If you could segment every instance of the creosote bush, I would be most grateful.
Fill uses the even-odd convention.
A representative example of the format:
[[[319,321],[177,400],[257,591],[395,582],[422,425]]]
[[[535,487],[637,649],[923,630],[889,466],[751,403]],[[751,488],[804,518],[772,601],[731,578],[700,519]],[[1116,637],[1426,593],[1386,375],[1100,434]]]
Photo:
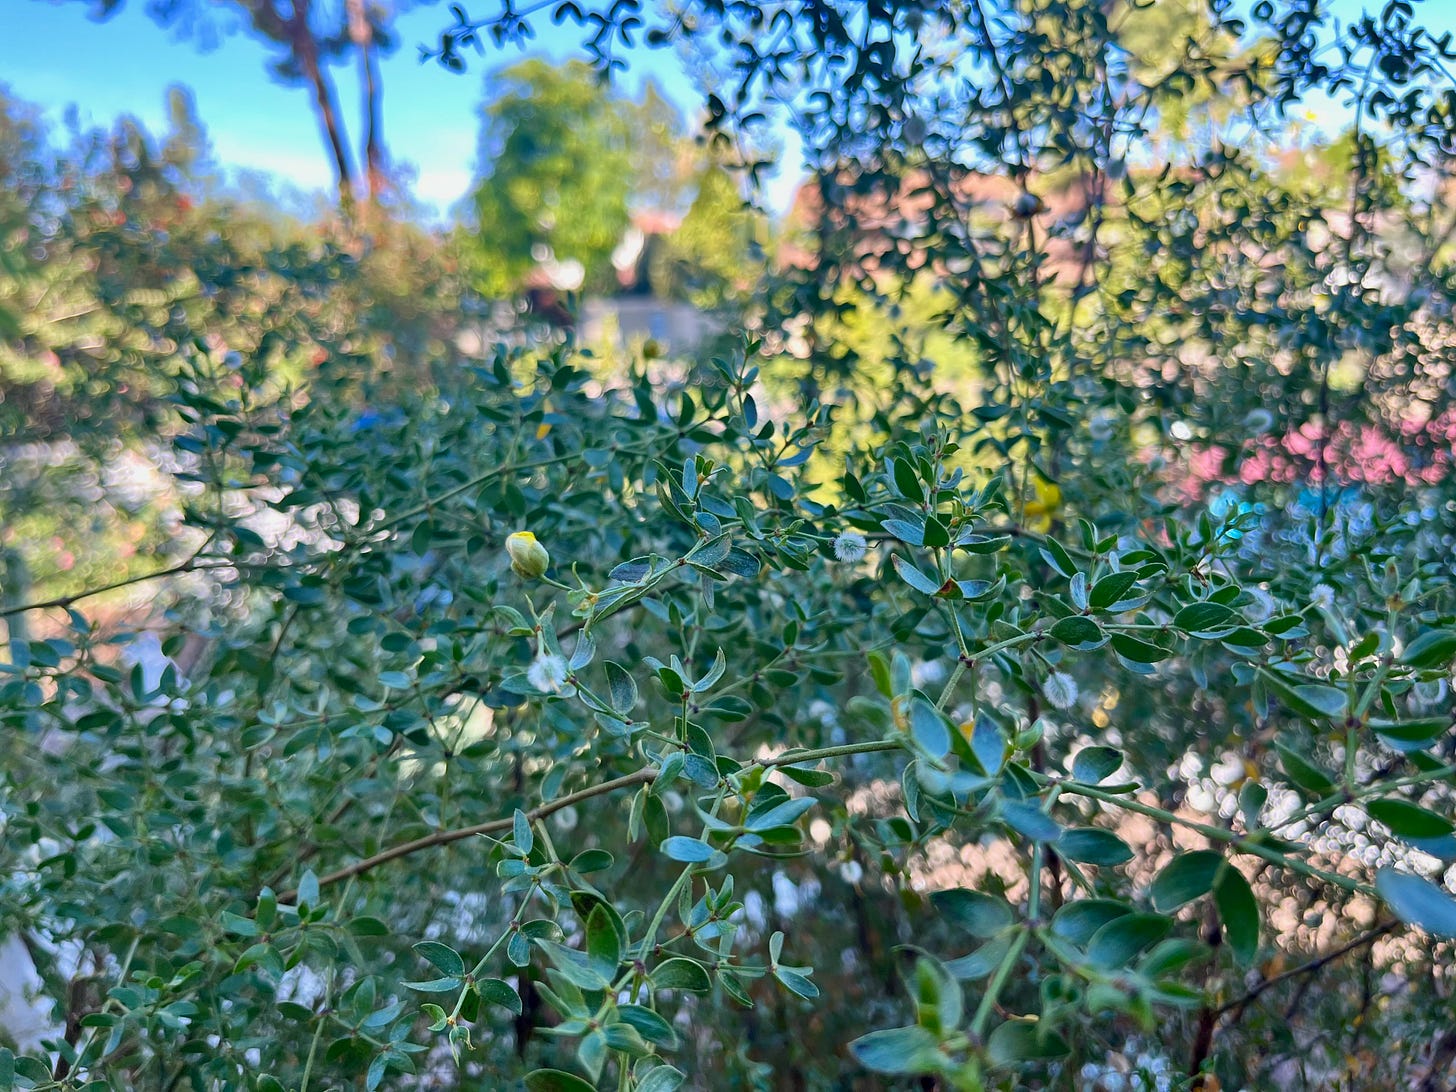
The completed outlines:
[[[837,1060],[799,1043],[814,1072],[933,1073],[956,1087],[1074,1067],[1130,1035],[1234,1000],[1271,945],[1270,892],[1296,884],[1339,913],[1361,897],[1439,935],[1452,931],[1453,904],[1435,883],[1396,863],[1374,868],[1305,829],[1355,808],[1414,847],[1437,852],[1451,825],[1430,803],[1453,772],[1433,751],[1451,716],[1421,695],[1446,677],[1456,644],[1438,571],[1413,549],[1347,565],[1339,600],[1264,591],[1242,542],[1253,516],[1170,518],[1145,533],[1123,518],[1038,535],[1011,524],[1004,478],[974,483],[951,466],[970,433],[948,427],[954,403],[937,402],[938,429],[856,453],[831,499],[795,490],[816,424],[756,417],[753,366],[722,360],[681,393],[664,396],[645,375],[604,392],[559,354],[536,362],[502,356],[387,426],[310,401],[279,434],[234,417],[237,460],[267,452],[286,485],[258,504],[308,530],[294,547],[271,547],[242,518],[202,547],[231,573],[208,599],[177,598],[168,653],[189,633],[207,645],[188,671],[122,667],[83,614],[22,649],[4,690],[7,728],[29,742],[8,765],[7,844],[33,846],[7,882],[7,925],[86,946],[70,998],[86,1007],[58,1051],[75,1069],[17,1060],[24,1080],[141,1082],[147,1069],[224,1086],[273,1087],[362,1073],[372,1085],[453,1070],[504,1081],[524,1054],[529,1088],[672,1087],[689,1071],[731,1073],[754,1058],[721,1032],[736,1006],[831,1012],[850,1049]],[[1217,718],[1251,741],[1246,773],[1206,811],[1172,799],[1156,742]],[[901,966],[911,1022],[890,1028],[889,997],[845,1013],[822,979],[847,973],[818,932],[818,916],[863,915],[883,937],[857,973],[879,979]],[[768,876],[799,890],[797,910],[764,906]],[[1130,816],[1164,832],[1130,845]],[[853,866],[860,893],[824,888]]]
[[[30,627],[1,667],[1,929],[24,940],[58,1027],[45,1042],[0,1050],[0,1083],[29,1088],[619,1088],[1097,1088],[1127,1072],[1145,1087],[1439,1087],[1456,1056],[1445,1008],[1456,907],[1442,873],[1456,857],[1451,676],[1456,634],[1449,402],[1450,251],[1422,185],[1449,163],[1435,42],[1395,3],[1318,58],[1300,6],[1257,5],[1247,28],[1220,6],[973,3],[701,5],[657,32],[725,36],[742,88],[709,104],[717,131],[751,143],[753,110],[792,106],[820,166],[810,261],[783,262],[733,324],[723,349],[609,371],[568,337],[441,363],[428,333],[386,351],[347,262],[293,327],[266,331],[281,361],[315,348],[306,385],[284,385],[262,365],[167,372],[168,440],[187,499],[173,529],[182,559],[114,590],[156,596],[157,651],[74,592],[4,607]],[[1316,88],[1361,95],[1338,209],[1253,134]],[[599,60],[639,8],[620,1],[597,13]],[[454,29],[510,38],[521,15]],[[924,212],[886,232],[885,201]],[[1128,149],[1143,139],[1162,160],[1146,171]],[[956,346],[955,376],[926,352]],[[455,304],[418,317],[433,332]]]

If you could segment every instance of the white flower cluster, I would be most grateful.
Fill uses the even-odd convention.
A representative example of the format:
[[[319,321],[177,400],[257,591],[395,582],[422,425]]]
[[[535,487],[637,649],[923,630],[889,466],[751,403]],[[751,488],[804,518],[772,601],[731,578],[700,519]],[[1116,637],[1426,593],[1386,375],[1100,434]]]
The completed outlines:
[[[1245,609],[1244,613],[1247,620],[1255,624],[1260,624],[1270,619],[1278,608],[1278,604],[1270,592],[1261,586],[1245,587],[1246,594],[1253,600]]]
[[[566,682],[569,672],[569,665],[563,656],[542,652],[527,671],[527,680],[536,690],[548,693],[559,693]]]
[[[859,562],[866,556],[868,545],[865,536],[855,531],[842,532],[834,539],[832,548],[836,558],[840,563],[851,564]]]
[[[1068,673],[1061,671],[1053,671],[1043,683],[1043,693],[1048,703],[1058,710],[1068,710],[1076,703],[1080,692],[1076,680]]]

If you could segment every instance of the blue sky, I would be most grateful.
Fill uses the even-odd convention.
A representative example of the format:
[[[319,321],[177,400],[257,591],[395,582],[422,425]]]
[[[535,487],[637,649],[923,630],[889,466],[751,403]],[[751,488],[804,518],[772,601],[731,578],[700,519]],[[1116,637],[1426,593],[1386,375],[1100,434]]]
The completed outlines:
[[[158,27],[146,15],[141,0],[128,0],[121,12],[102,24],[88,19],[89,3],[0,0],[0,80],[18,97],[43,108],[56,123],[73,103],[86,123],[107,124],[119,114],[132,114],[154,131],[165,130],[165,88],[176,82],[190,87],[221,164],[262,169],[304,189],[332,190],[332,177],[308,94],[303,88],[281,86],[271,80],[266,69],[268,53],[259,42],[242,33],[226,36],[209,52]],[[436,40],[451,19],[443,2],[409,10],[396,21],[401,46],[382,62],[385,141],[395,162],[408,161],[417,171],[416,196],[442,210],[465,194],[473,170],[482,75],[495,58],[508,59],[521,55],[514,47],[473,60],[467,73],[457,74],[418,59],[418,45]],[[702,100],[673,52],[657,50],[635,56],[627,81],[629,90],[647,74],[686,112]],[[358,84],[352,64],[333,69],[347,124],[357,118]],[[568,55],[575,27],[554,28],[546,21],[536,48],[554,56]]]
[[[119,14],[102,24],[88,18],[89,3],[78,0],[0,0],[0,80],[16,95],[45,109],[56,122],[73,103],[84,121],[104,125],[123,112],[134,115],[153,130],[165,129],[164,96],[168,84],[183,83],[191,88],[222,165],[261,169],[305,190],[332,190],[332,178],[307,91],[274,83],[266,70],[268,51],[245,33],[224,36],[215,49],[205,51],[154,24],[144,13],[144,0],[127,0]],[[458,75],[418,60],[418,45],[435,40],[451,19],[443,0],[423,0],[396,20],[401,46],[383,62],[385,139],[394,161],[410,163],[417,172],[416,197],[442,211],[465,194],[472,176],[482,75],[496,58],[474,59],[467,74]],[[640,50],[632,59],[628,88],[649,75],[689,115],[703,99],[673,52]],[[576,27],[554,28],[544,19],[536,49],[559,58],[573,52]],[[356,123],[358,87],[352,64],[333,70],[347,122]],[[1452,25],[1453,0],[1433,0],[1417,7],[1417,16],[1438,27]],[[790,168],[770,188],[770,204],[785,206],[798,174]],[[1333,0],[1335,14],[1348,20],[1365,8],[1378,10],[1381,0]],[[466,10],[477,10],[489,0],[465,0]],[[519,52],[509,48],[495,57],[510,58]],[[1338,106],[1327,119],[1338,124]]]

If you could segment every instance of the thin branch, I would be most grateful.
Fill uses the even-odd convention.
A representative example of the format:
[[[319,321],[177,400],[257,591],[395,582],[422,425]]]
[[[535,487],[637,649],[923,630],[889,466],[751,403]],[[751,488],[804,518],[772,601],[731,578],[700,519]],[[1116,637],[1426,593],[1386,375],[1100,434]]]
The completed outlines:
[[[1300,976],[1315,974],[1329,964],[1356,950],[1372,944],[1397,929],[1401,923],[1394,920],[1389,920],[1359,935],[1348,942],[1314,959],[1276,975],[1262,980],[1242,996],[1223,1005],[1216,1010],[1214,1016],[1220,1018],[1232,1011],[1241,1014],[1243,1009],[1265,992],[1275,986]]]
[[[472,837],[512,829],[513,816],[465,827],[439,831],[392,847],[319,878],[320,888],[366,873],[390,861],[427,849]],[[534,822],[581,801],[654,780],[659,772],[654,768],[644,768],[633,773],[598,784],[538,806],[525,813],[528,820]],[[297,890],[287,890],[277,896],[282,903],[293,902]]]
[[[579,458],[581,453],[574,451],[509,466],[497,466],[422,503],[372,524],[363,535],[341,542],[341,550],[330,552],[315,560],[276,568],[307,572],[316,563],[324,563],[338,558],[349,550],[367,544],[381,532],[431,510],[438,505],[504,474],[525,472]],[[216,537],[215,531],[192,556],[174,566],[130,577],[69,595],[0,608],[0,619],[31,611],[55,608],[68,608],[77,602],[129,586],[175,575],[218,569],[264,568],[268,566],[237,559],[207,559],[201,553]],[[619,452],[635,452],[648,446],[646,440],[620,446]]]
[[[1374,887],[1351,877],[1312,865],[1303,860],[1273,848],[1257,836],[1241,836],[1225,829],[1185,817],[1165,809],[1146,804],[1130,796],[1111,792],[1070,780],[1056,780],[1064,792],[1090,798],[1170,824],[1175,824],[1212,840],[1230,845],[1238,851],[1256,856],[1278,866],[1288,868],[1305,876],[1340,888],[1351,893],[1375,895]]]
[[[506,817],[466,827],[440,831],[392,847],[319,878],[320,888],[366,873],[390,861],[428,849],[478,835],[483,835],[511,829],[514,817]],[[792,750],[770,758],[757,761],[745,768],[759,767],[766,768],[810,762],[830,758],[900,749],[904,745],[898,740],[880,740],[809,750]],[[655,780],[659,770],[648,767],[542,804],[524,814],[532,822],[582,801]],[[296,889],[279,893],[278,900],[287,904],[296,898]]]
[[[197,554],[178,564],[164,569],[130,577],[70,595],[8,607],[0,611],[0,618],[7,617],[32,611],[55,608],[68,608],[79,601],[129,586],[190,572],[239,567],[240,562],[231,560],[208,563]]]

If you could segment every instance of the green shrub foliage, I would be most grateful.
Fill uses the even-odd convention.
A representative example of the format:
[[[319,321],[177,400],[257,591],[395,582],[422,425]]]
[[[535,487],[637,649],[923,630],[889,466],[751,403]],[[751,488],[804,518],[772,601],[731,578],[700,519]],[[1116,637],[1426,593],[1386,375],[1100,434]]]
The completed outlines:
[[[562,336],[461,354],[453,334],[472,315],[447,250],[405,229],[306,244],[295,234],[209,232],[241,208],[177,209],[167,172],[137,187],[138,155],[95,165],[83,198],[44,171],[2,196],[5,400],[82,399],[86,374],[119,408],[104,429],[72,408],[41,436],[99,481],[118,448],[153,452],[178,497],[156,524],[172,553],[83,588],[45,567],[40,535],[6,536],[9,661],[0,666],[0,929],[24,942],[58,1029],[42,1044],[0,1049],[0,1087],[40,1088],[920,1088],[1293,1087],[1444,1087],[1454,1055],[1444,991],[1456,926],[1451,675],[1456,649],[1451,314],[1449,49],[1399,4],[1337,28],[1312,5],[1153,3],[689,3],[667,18],[622,0],[596,11],[562,3],[607,69],[630,38],[696,43],[734,79],[708,101],[712,132],[755,174],[756,118],[790,110],[818,169],[779,255],[714,348],[617,364]],[[60,340],[45,277],[105,316],[106,371],[85,370],[91,336]],[[511,9],[450,29],[442,54],[529,26]],[[1351,102],[1335,139],[1299,119],[1317,91]],[[151,193],[172,202],[165,240],[133,211]],[[131,294],[80,258],[107,244]],[[37,496],[7,487],[3,509],[36,520]],[[49,259],[16,233],[51,232]],[[17,106],[5,139],[32,139]],[[23,369],[49,351],[62,370]]]

